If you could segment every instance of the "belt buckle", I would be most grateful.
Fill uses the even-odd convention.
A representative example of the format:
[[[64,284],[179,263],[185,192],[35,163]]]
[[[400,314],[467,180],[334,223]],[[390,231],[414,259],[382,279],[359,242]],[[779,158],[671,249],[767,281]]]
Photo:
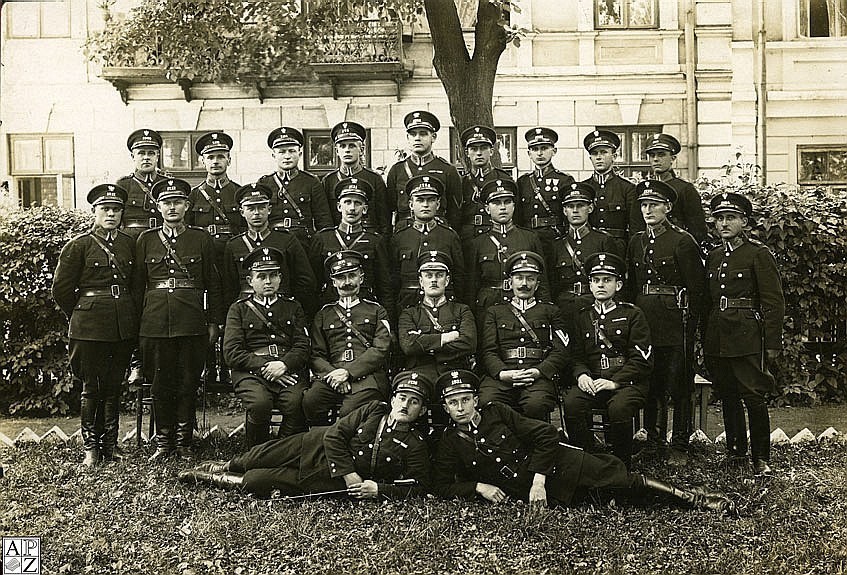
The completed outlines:
[[[214,224],[207,226],[208,233],[211,235],[216,235],[217,233],[217,226]]]
[[[517,357],[518,359],[522,359],[526,358],[526,347],[521,346],[516,348],[517,353]]]
[[[269,354],[270,356],[274,356],[279,357],[279,349],[277,344],[272,344],[268,346]]]
[[[507,278],[503,280],[503,285],[502,289],[505,291],[512,291],[511,278]]]
[[[575,282],[573,285],[573,293],[576,295],[583,295],[583,284],[580,282]]]
[[[176,278],[170,277],[172,278],[168,278],[167,283],[168,290],[169,289],[176,289]]]
[[[602,356],[601,354],[601,359],[600,363],[601,365],[601,369],[606,370],[610,368],[610,362],[608,357],[604,354]]]
[[[505,478],[510,479],[514,479],[517,475],[508,465],[504,465],[500,470],[501,475]]]
[[[475,226],[479,226],[483,225],[483,216],[478,214],[479,215],[474,215],[474,224]]]
[[[728,301],[727,297],[722,295],[720,298],[719,303],[719,307],[720,311],[724,311],[727,309],[728,305]]]
[[[116,284],[114,284],[110,286],[110,290],[111,294],[114,298],[119,298],[121,293],[120,286]]]
[[[284,218],[283,217],[282,223],[281,225],[286,228],[288,228],[292,227],[292,218],[288,217]]]
[[[531,227],[535,228],[538,227],[539,227],[538,220],[539,222],[539,218],[537,214],[533,216],[531,220]]]
[[[158,223],[156,218],[149,218],[148,221],[148,227],[150,228],[154,228],[158,226]]]
[[[345,349],[342,356],[342,361],[348,362],[353,361],[354,357],[354,354],[352,349]]]
[[[642,287],[642,291],[643,295],[650,295],[650,284],[644,284]]]

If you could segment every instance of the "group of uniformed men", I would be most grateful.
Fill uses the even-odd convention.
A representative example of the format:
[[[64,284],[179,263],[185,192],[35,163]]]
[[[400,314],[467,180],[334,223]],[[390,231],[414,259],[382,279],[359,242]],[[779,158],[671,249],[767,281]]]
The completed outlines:
[[[446,495],[474,494],[459,478],[476,483],[475,491],[494,502],[508,496],[546,502],[541,475],[575,475],[554,490],[554,501],[569,502],[578,486],[643,486],[655,481],[630,474],[633,416],[644,406],[649,445],[664,454],[668,392],[675,403],[670,461],[684,464],[690,432],[694,336],[700,325],[709,370],[723,402],[730,460],[747,462],[746,404],[755,473],[769,473],[767,393],[774,381],[766,366],[781,346],[782,294],[774,260],[767,248],[743,233],[753,210],[747,198],[729,192],[715,197],[710,206],[721,242],[703,262],[700,249],[710,241],[698,192],[671,169],[680,143],[667,133],[654,136],[647,147],[656,179],[633,184],[612,170],[620,140],[613,132],[595,130],[583,140],[596,172],[582,183],[552,166],[558,136],[552,128],[536,127],[525,135],[534,170],[515,180],[491,163],[497,137],[492,127],[474,126],[460,134],[470,167],[465,176],[431,151],[441,125],[432,113],[417,110],[404,117],[410,154],[390,168],[386,181],[361,163],[367,129],[351,121],[338,124],[330,132],[342,167],[321,179],[297,168],[305,141],[297,129],[281,126],[267,136],[277,170],[241,187],[226,176],[234,140],[222,131],[205,134],[195,145],[208,176],[196,187],[158,171],[161,136],[153,130],[137,130],[127,140],[136,171],[115,183],[95,186],[88,195],[95,218],[91,231],[70,241],[61,253],[53,284],[54,299],[70,318],[69,352],[73,374],[82,381],[82,430],[86,464],[123,457],[117,445],[118,399],[126,371],[151,383],[156,427],[154,461],[175,454],[189,460],[197,387],[202,380],[232,382],[245,407],[248,453],[226,464],[207,464],[186,474],[189,479],[249,475],[260,468],[257,492],[282,485],[303,492],[304,457],[359,498],[374,496],[379,467],[395,480],[423,479],[402,465],[416,443],[409,434],[423,406],[430,405],[432,425],[445,428],[433,477]],[[590,455],[598,449],[588,425],[592,407],[607,408],[614,459]],[[558,447],[554,428],[545,421],[560,402],[571,444],[586,450],[577,457]],[[283,411],[282,439],[268,442],[272,409]],[[686,492],[688,500],[720,507],[725,500]],[[490,466],[505,484],[473,477]],[[339,484],[329,480],[319,487],[331,492]],[[393,397],[388,373],[396,372]],[[487,435],[485,420],[497,420]]]

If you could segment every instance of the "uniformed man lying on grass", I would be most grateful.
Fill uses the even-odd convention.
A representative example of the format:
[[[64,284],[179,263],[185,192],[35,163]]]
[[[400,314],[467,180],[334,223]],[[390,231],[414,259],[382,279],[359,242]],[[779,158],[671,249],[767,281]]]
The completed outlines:
[[[331,427],[313,427],[310,431],[263,443],[226,462],[205,462],[192,469],[181,472],[178,477],[183,482],[203,482],[227,489],[240,489],[260,497],[268,497],[274,489],[289,496],[346,494],[357,499],[385,498],[401,498],[423,492],[428,483],[429,455],[423,436],[413,427],[426,405],[426,388],[415,372],[405,371],[395,376],[391,405],[376,401],[369,402],[336,421]]]
[[[658,480],[629,472],[621,460],[609,454],[591,454],[559,442],[557,430],[550,424],[525,417],[501,403],[492,402],[480,407],[478,403],[478,379],[471,371],[457,370],[442,375],[437,382],[445,408],[453,423],[444,430],[433,471],[433,486],[436,493],[444,497],[474,498],[477,494],[496,504],[512,498],[539,505],[568,505],[578,501],[590,489],[625,489],[633,496],[661,495],[670,500],[697,508],[729,513],[734,510],[734,503],[722,494],[706,492],[700,489],[682,489]]]

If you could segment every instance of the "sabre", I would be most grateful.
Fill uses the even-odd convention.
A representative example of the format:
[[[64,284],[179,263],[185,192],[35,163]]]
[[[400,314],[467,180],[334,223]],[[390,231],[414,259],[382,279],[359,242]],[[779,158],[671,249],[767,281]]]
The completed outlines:
[[[300,495],[288,496],[284,496],[278,499],[275,499],[271,501],[290,501],[304,499],[329,495],[344,494],[348,492],[348,488],[343,489],[335,490],[311,493]]]

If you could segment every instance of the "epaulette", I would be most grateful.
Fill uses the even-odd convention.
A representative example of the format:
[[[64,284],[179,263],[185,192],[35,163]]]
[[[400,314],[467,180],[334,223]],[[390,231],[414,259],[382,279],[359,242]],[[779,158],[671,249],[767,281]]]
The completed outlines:
[[[133,178],[134,174],[129,174],[129,175],[118,178],[117,182],[115,183],[125,180],[129,180]]]
[[[237,299],[234,303],[243,303],[245,302],[251,298],[253,294],[247,294]]]
[[[132,236],[131,236],[125,232],[120,229],[118,229],[114,230],[118,232],[118,233],[123,235],[131,239],[132,239]]]
[[[511,173],[504,169],[500,167],[495,166],[493,167],[494,171],[499,172],[511,178]]]
[[[321,182],[320,178],[310,172],[302,170],[299,170],[299,173],[311,178],[319,182]]]
[[[360,298],[360,301],[376,305],[382,307],[383,307],[381,303],[377,301],[368,299],[366,298]]]
[[[332,306],[336,305],[337,301],[338,300],[324,304],[321,308],[321,310],[325,309]]]
[[[335,230],[337,228],[333,226],[329,226],[316,231],[316,235],[322,233],[327,232],[331,232]]]
[[[138,237],[140,238],[152,232],[152,233],[156,233],[162,229],[162,226],[158,226],[154,228],[149,228],[141,232]]]
[[[412,222],[411,222],[407,220],[404,222],[402,222],[400,227],[398,227],[395,233],[405,230],[411,227],[412,227]]]
[[[553,171],[553,172],[561,176],[562,176],[573,179],[575,181],[577,181],[573,177],[573,176],[566,172],[562,171],[555,167],[554,166]]]
[[[618,306],[630,308],[636,308],[635,304],[634,304],[630,302],[622,301],[615,302]]]
[[[769,249],[768,246],[756,238],[748,237],[746,238],[745,238],[748,242],[752,244],[760,247],[764,247]]]
[[[71,242],[79,240],[80,240],[87,237],[92,233],[90,232],[84,232],[73,237],[68,241]]]
[[[198,226],[191,225],[187,225],[186,228],[200,231],[206,231],[206,229],[202,227]]]

